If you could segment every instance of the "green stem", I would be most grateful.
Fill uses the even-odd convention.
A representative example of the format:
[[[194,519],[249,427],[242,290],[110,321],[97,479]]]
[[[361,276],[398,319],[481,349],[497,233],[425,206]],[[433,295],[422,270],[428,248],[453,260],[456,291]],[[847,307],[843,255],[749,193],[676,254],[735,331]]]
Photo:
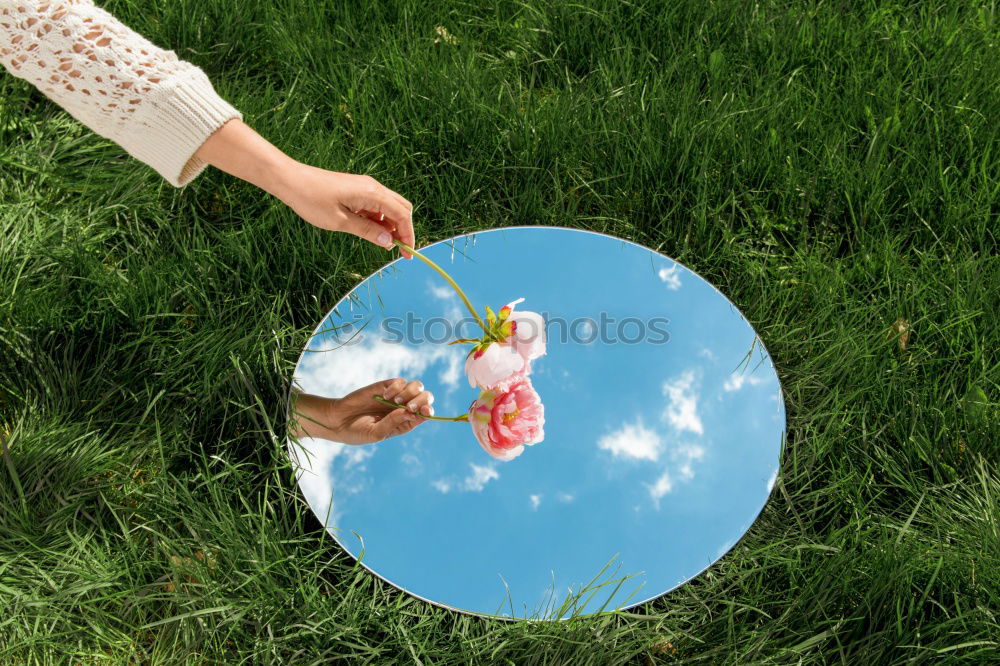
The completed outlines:
[[[469,311],[473,316],[487,335],[490,331],[475,310],[467,297],[462,290],[452,278],[441,268],[431,260],[407,245],[395,239],[394,244],[405,250],[431,267],[443,277],[457,293],[463,301]]]
[[[420,414],[422,418],[429,420],[444,422],[468,422],[468,414],[464,414],[454,417],[445,417],[427,416]],[[401,405],[387,400],[377,395],[372,396],[376,401],[395,408],[401,409],[405,409],[406,405]]]

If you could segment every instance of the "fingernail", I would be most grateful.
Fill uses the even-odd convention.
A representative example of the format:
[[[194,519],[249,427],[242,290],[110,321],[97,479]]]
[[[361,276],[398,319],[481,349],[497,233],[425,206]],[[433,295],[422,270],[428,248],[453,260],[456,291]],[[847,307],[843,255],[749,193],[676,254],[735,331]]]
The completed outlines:
[[[402,404],[403,402],[402,397],[397,395],[394,399],[394,401],[398,404]]]
[[[408,405],[408,409],[412,412],[415,412],[417,408],[417,407],[416,403],[411,403]]]
[[[387,232],[383,232],[378,235],[377,242],[381,245],[387,247],[391,247],[391,235]]]

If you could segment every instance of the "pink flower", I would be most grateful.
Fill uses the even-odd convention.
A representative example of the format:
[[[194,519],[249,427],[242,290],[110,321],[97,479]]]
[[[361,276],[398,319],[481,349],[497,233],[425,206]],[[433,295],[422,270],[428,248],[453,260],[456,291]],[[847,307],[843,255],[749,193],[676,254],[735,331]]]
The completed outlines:
[[[469,380],[470,386],[486,388],[499,383],[515,375],[523,374],[525,369],[525,361],[511,344],[493,342],[485,350],[477,349],[468,356],[465,369]]]
[[[520,297],[500,310],[500,321],[511,323],[511,336],[507,340],[524,360],[528,362],[545,354],[546,350],[545,327],[544,319],[540,314],[529,311],[513,311],[514,306],[526,299]]]
[[[527,378],[523,376],[516,376],[509,380],[482,392],[477,400],[472,403],[469,413],[469,422],[480,445],[492,457],[502,461],[509,461],[522,453],[525,445],[533,445],[543,440],[544,408],[538,395]]]
[[[527,311],[513,312],[514,307],[525,298],[520,298],[502,308],[497,318],[491,320],[491,330],[503,338],[501,342],[491,341],[479,346],[467,357],[465,370],[471,386],[486,389],[498,383],[517,375],[523,376],[530,373],[530,361],[545,354],[545,331],[544,318],[538,313]]]

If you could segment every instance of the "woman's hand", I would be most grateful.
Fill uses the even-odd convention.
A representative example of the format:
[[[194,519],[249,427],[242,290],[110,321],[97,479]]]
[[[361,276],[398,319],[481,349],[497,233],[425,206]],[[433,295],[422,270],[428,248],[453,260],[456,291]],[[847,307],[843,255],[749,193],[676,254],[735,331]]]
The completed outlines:
[[[370,176],[334,172],[299,163],[287,167],[288,173],[281,175],[286,184],[277,195],[302,218],[317,227],[350,233],[388,249],[392,249],[394,238],[412,247],[415,243],[411,214],[413,205],[400,195],[384,186]],[[412,258],[409,253],[402,251],[403,257]]]
[[[415,246],[411,203],[370,176],[335,172],[311,166],[292,159],[239,119],[231,119],[205,141],[195,154],[200,159],[230,174],[253,184],[277,197],[308,222],[320,228],[350,233],[387,249],[392,249],[394,238],[411,247]],[[403,250],[402,255],[410,260],[411,255]]]
[[[328,398],[303,393],[297,394],[295,399],[296,423],[291,432],[295,437],[316,437],[352,445],[369,444],[407,433],[426,420],[422,416],[433,416],[433,395],[418,381],[408,381],[399,378],[376,382],[340,398]],[[407,407],[403,409],[391,407],[372,399],[377,395]]]

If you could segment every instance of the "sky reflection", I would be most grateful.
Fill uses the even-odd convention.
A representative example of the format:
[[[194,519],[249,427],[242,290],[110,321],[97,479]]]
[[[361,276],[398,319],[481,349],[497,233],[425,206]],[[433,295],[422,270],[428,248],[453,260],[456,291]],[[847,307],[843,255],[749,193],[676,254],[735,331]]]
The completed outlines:
[[[423,599],[468,612],[513,617],[551,617],[570,589],[576,593],[614,559],[598,582],[635,575],[611,596],[614,584],[577,605],[576,612],[585,614],[649,600],[694,577],[726,553],[753,523],[774,486],[784,434],[784,406],[774,366],[751,326],[728,300],[702,278],[668,258],[620,239],[570,229],[528,227],[479,232],[432,245],[420,250],[450,273],[480,311],[524,297],[518,308],[544,313],[550,325],[547,354],[533,362],[532,380],[545,405],[545,439],[508,463],[493,460],[478,446],[467,423],[424,423],[411,433],[370,446],[354,447],[313,438],[289,443],[306,500],[344,548],[361,562],[379,576]],[[295,382],[306,392],[336,397],[375,381],[397,376],[421,380],[434,394],[437,415],[462,414],[476,396],[464,376],[465,346],[447,346],[465,312],[457,295],[428,267],[417,260],[393,262],[358,285],[319,326],[295,370]]]

